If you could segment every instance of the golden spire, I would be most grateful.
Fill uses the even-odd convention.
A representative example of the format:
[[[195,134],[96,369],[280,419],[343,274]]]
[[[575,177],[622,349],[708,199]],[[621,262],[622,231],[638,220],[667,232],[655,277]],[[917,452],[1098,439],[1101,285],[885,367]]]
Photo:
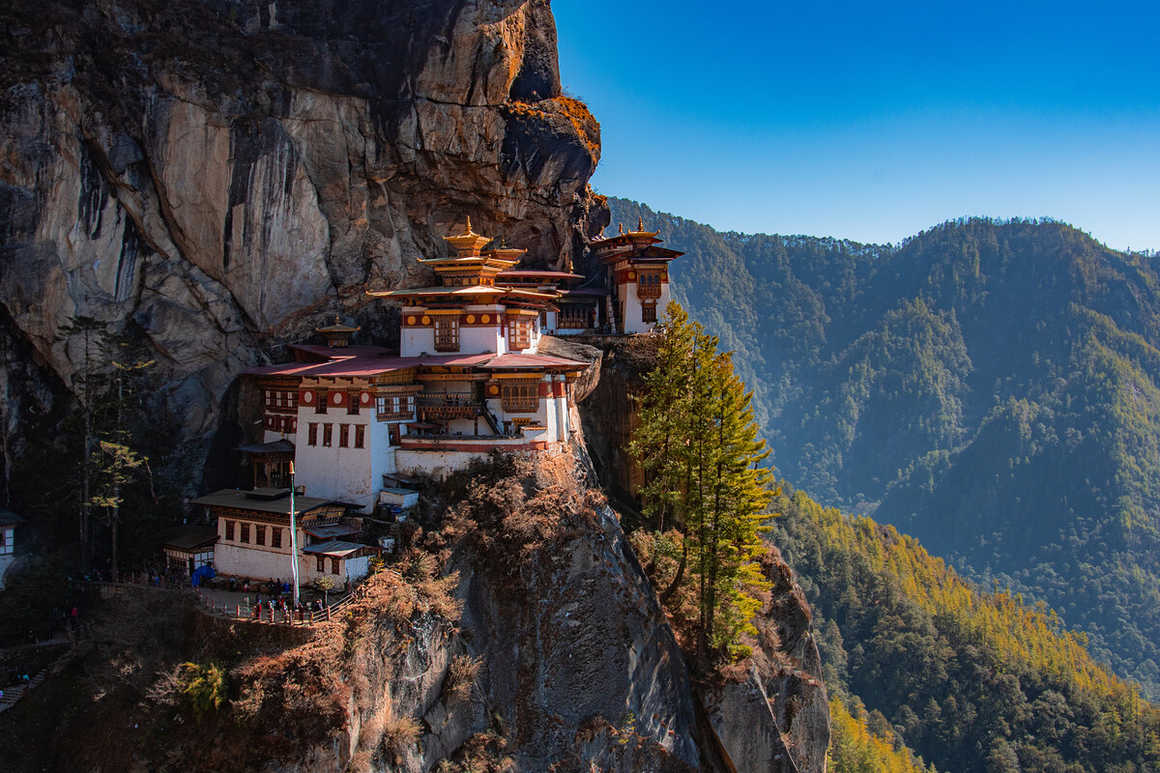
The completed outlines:
[[[639,215],[638,220],[638,229],[636,230],[643,232],[644,230],[643,221],[643,217]]]
[[[465,229],[462,233],[444,237],[456,252],[458,257],[477,257],[481,248],[491,241],[491,237],[476,234],[472,229],[470,216],[466,216]]]
[[[618,234],[622,236],[624,232],[623,223],[618,223]]]

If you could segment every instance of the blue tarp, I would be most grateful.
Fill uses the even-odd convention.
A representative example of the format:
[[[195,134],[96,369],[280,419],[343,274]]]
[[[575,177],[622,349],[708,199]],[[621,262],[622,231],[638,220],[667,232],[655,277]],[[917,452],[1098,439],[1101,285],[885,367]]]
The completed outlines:
[[[192,587],[198,587],[207,580],[213,578],[216,574],[212,566],[208,565],[203,565],[194,571],[192,575]]]

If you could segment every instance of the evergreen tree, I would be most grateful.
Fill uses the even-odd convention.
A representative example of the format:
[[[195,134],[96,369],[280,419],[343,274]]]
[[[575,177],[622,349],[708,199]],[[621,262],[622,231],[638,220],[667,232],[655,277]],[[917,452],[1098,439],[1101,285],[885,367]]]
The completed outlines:
[[[757,558],[765,550],[760,538],[761,524],[773,495],[771,472],[762,465],[769,453],[758,436],[749,393],[734,372],[731,354],[717,352],[718,339],[707,334],[674,302],[666,311],[656,367],[646,376],[639,402],[638,423],[630,449],[644,469],[645,481],[640,493],[645,516],[652,518],[659,531],[670,525],[680,532],[681,559],[661,597],[666,602],[680,589],[695,596],[695,639],[698,656],[703,662],[743,654],[741,634],[752,630],[750,621],[760,606],[759,595],[766,585]],[[653,540],[653,546],[668,546],[670,540]]]

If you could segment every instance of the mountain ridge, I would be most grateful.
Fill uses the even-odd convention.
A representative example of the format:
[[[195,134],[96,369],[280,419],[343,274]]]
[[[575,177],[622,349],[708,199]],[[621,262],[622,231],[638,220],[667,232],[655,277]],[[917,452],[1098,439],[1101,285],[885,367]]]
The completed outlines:
[[[738,350],[737,368],[754,390],[758,414],[781,474],[819,500],[895,524],[987,588],[994,583],[1045,601],[1089,635],[1097,656],[1157,695],[1160,630],[1155,594],[1136,578],[1160,578],[1154,555],[1160,519],[1160,469],[1156,466],[1160,331],[1160,275],[1149,256],[1111,251],[1080,230],[1052,219],[998,221],[967,219],[942,223],[896,245],[869,245],[829,238],[727,233],[611,197],[613,221],[643,219],[673,247],[689,253],[672,267],[675,296],[729,348]]]

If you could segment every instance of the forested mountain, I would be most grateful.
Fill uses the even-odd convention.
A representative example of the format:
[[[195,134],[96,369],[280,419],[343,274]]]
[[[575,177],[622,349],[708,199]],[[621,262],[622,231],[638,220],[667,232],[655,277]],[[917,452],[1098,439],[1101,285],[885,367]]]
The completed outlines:
[[[866,513],[915,537],[988,588],[992,582],[1046,602],[1090,636],[1090,651],[1155,696],[1160,694],[1160,297],[1160,276],[1153,258],[1111,251],[1072,226],[1054,222],[966,220],[936,226],[899,245],[868,245],[828,238],[725,233],[624,200],[610,199],[614,222],[635,222],[638,215],[671,246],[689,253],[672,265],[677,299],[737,354],[737,370],[755,391],[758,415],[782,475],[824,503]]]
[[[819,506],[804,493],[785,491],[776,504],[780,513],[771,536],[795,570],[814,612],[813,624],[832,700],[857,706],[865,701],[866,729],[912,749],[939,769],[964,773],[1052,771],[1130,772],[1156,770],[1160,764],[1160,709],[1140,699],[1133,687],[1095,663],[1083,647],[1083,637],[1066,631],[1052,612],[1030,609],[1008,593],[979,593],[944,563],[895,529]],[[838,706],[833,708],[835,770],[907,770],[905,763],[884,753]],[[870,765],[849,764],[865,757],[878,758]]]

